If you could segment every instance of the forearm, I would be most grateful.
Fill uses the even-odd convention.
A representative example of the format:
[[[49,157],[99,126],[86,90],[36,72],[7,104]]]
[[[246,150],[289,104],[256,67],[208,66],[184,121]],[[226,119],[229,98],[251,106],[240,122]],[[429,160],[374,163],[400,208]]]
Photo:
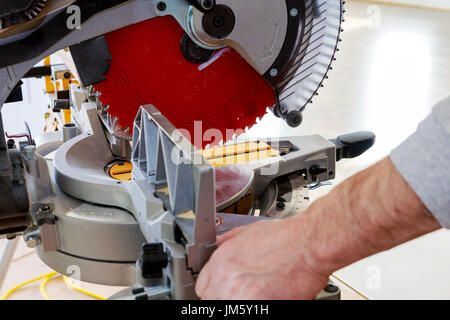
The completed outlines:
[[[298,238],[292,241],[299,241],[302,246],[303,258],[313,267],[323,273],[330,274],[336,270],[348,265],[363,258],[388,249],[432,231],[437,230],[440,226],[434,218],[428,214],[426,208],[395,168],[388,157],[384,160],[346,180],[326,196],[313,203],[308,210],[301,215],[293,219],[292,227],[298,229],[295,233]]]

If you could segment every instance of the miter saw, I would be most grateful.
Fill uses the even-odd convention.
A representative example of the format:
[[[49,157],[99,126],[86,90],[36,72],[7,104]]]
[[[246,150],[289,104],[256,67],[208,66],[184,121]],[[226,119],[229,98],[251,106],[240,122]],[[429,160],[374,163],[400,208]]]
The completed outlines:
[[[76,272],[81,281],[130,287],[112,297],[119,299],[196,298],[194,289],[196,277],[216,247],[216,234],[263,219],[282,218],[300,213],[308,204],[308,190],[335,178],[335,161],[360,155],[374,144],[374,135],[368,132],[343,135],[332,141],[316,135],[273,139],[233,141],[269,109],[293,128],[302,123],[302,112],[322,84],[333,61],[340,35],[344,1],[338,0],[77,0],[0,0],[0,105],[21,100],[21,80],[25,77],[44,77],[51,102],[51,110],[62,115],[59,131],[33,138],[29,130],[22,141],[0,137],[0,233],[11,239],[20,234],[46,264],[63,274]],[[51,65],[47,59],[43,67],[35,64],[61,49],[69,58],[64,66]],[[340,292],[331,283],[317,298],[336,298]]]

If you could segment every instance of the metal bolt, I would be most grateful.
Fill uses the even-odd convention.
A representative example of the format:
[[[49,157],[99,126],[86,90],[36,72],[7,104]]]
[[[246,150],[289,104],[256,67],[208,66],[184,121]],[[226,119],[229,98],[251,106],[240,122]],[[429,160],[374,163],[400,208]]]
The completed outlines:
[[[33,145],[27,145],[29,146],[25,146],[24,148],[26,159],[27,160],[34,160],[35,158],[36,147]]]
[[[30,237],[25,240],[26,244],[29,248],[35,248],[38,244],[38,240],[34,237]]]
[[[53,204],[44,204],[44,205],[40,207],[34,216],[34,221],[35,225],[40,226],[47,223],[48,224],[54,224],[55,222],[55,218],[54,214],[55,208]]]
[[[288,113],[285,120],[289,126],[295,128],[299,126],[302,122],[303,121],[303,117],[301,112],[296,110],[292,110],[288,112]]]
[[[39,244],[41,239],[39,229],[36,227],[31,227],[24,232],[24,240],[26,244],[29,248],[34,248]]]
[[[290,13],[291,17],[296,17],[298,14],[298,9],[294,8],[290,10]]]
[[[278,74],[278,70],[275,68],[274,68],[270,70],[270,74],[272,77],[276,77]]]
[[[334,293],[338,291],[340,289],[337,286],[331,283],[329,283],[324,289],[325,292],[330,293]]]
[[[50,211],[52,210],[50,209],[52,209],[50,205],[47,204],[43,206],[40,208],[41,211],[46,213]]]
[[[8,149],[16,148],[15,147],[15,141],[13,139],[9,139],[7,142]]]
[[[203,9],[208,10],[212,8],[214,4],[212,0],[202,0],[201,4]]]
[[[280,201],[279,200],[276,204],[276,210],[281,211],[285,209],[286,205],[284,202]]]
[[[161,11],[165,11],[167,7],[166,3],[164,2],[158,2],[157,7],[158,10]]]

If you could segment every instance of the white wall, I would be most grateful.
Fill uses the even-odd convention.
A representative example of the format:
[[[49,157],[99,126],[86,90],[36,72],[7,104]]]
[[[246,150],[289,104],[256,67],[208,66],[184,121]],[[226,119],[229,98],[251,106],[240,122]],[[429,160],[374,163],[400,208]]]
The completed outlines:
[[[48,106],[50,102],[44,91],[45,86],[45,82],[43,78],[39,79],[24,79],[22,87],[23,97],[23,101],[14,103],[5,104],[1,110],[3,118],[4,129],[10,135],[26,132],[24,122],[27,122],[34,138],[39,135],[42,134],[45,122],[45,114],[48,110]],[[59,64],[63,61],[57,56],[52,54],[52,64]],[[38,63],[37,65],[42,65],[42,63]]]
[[[373,2],[380,2],[393,3],[404,4],[434,8],[441,9],[446,9],[450,10],[450,0],[376,0]],[[366,0],[370,2],[372,0]]]
[[[26,121],[30,127],[32,134],[34,138],[42,133],[44,127],[45,117],[44,117],[49,101],[44,93],[44,79],[24,79],[22,88],[23,96],[23,102],[12,103],[4,105],[1,111],[2,112],[4,128],[9,135],[21,133],[25,133],[25,127],[24,122]]]

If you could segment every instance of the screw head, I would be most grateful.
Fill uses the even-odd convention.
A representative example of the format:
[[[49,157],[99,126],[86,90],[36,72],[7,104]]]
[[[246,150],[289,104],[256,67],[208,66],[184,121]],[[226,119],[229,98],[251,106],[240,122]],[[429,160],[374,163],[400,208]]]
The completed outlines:
[[[40,208],[41,213],[42,212],[46,212],[51,211],[51,209],[50,205],[47,204],[43,206]]]
[[[284,202],[280,201],[279,200],[276,204],[276,210],[281,211],[285,209],[286,205]]]
[[[202,0],[201,4],[203,9],[208,10],[212,8],[214,4],[215,3],[211,0]]]
[[[7,142],[8,149],[11,149],[15,147],[15,141],[13,139],[9,139]]]
[[[272,77],[276,77],[278,74],[278,70],[275,68],[274,68],[270,70],[270,74]]]
[[[290,16],[292,17],[296,17],[298,14],[298,9],[294,8],[293,7],[290,11]]]
[[[161,1],[162,2],[158,2],[157,7],[158,10],[161,11],[165,11],[167,7],[166,3]]]
[[[340,289],[337,286],[331,283],[329,283],[329,285],[328,283],[324,289],[325,292],[330,293],[335,293]]]

